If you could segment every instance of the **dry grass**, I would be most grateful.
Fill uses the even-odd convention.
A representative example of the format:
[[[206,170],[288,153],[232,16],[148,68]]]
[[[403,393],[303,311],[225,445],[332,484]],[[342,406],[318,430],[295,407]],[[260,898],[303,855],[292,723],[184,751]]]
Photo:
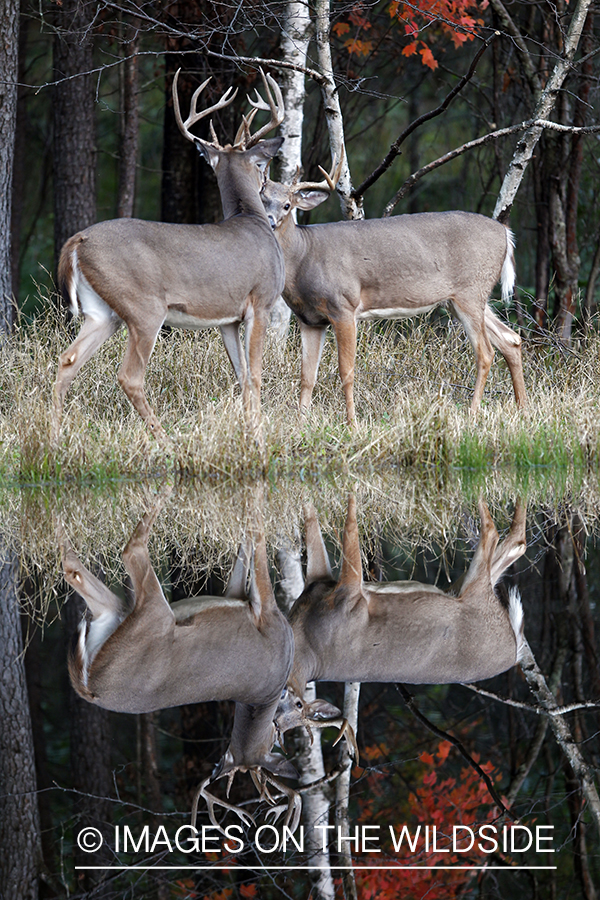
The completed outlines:
[[[369,476],[374,472],[409,470],[447,472],[454,469],[481,474],[499,467],[519,472],[522,478],[541,468],[596,469],[600,458],[599,380],[600,340],[594,331],[585,343],[568,352],[549,340],[524,343],[525,379],[531,401],[527,416],[516,412],[507,367],[498,355],[492,368],[481,414],[475,425],[467,412],[474,380],[474,357],[461,327],[414,319],[401,327],[391,323],[360,328],[355,385],[358,426],[354,431],[346,427],[333,336],[329,333],[310,415],[301,420],[296,413],[300,371],[299,338],[295,329],[283,350],[270,339],[266,348],[263,383],[263,406],[267,453],[266,473],[272,478],[295,474],[310,478],[340,474]],[[114,479],[145,478],[173,471],[221,480],[256,477],[264,467],[252,441],[245,437],[238,388],[216,329],[194,334],[179,331],[161,334],[147,373],[147,393],[167,432],[175,439],[175,450],[167,453],[153,440],[115,380],[123,353],[125,332],[116,336],[85,366],[68,394],[59,450],[54,456],[48,446],[51,394],[58,354],[69,344],[69,329],[48,298],[47,313],[30,325],[23,325],[0,349],[0,478],[5,484],[78,483],[107,483]]]

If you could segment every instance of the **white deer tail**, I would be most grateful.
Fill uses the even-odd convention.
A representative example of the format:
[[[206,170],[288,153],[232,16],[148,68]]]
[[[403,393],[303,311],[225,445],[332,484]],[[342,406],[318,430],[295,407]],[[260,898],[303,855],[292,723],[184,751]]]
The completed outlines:
[[[524,628],[524,615],[520,593],[517,587],[513,586],[509,588],[509,603],[508,612],[510,621],[517,645],[516,658],[516,662],[520,662],[525,645]]]
[[[501,283],[502,299],[504,303],[508,303],[513,294],[516,277],[516,273],[514,261],[514,255],[515,239],[511,230],[506,228],[507,250],[501,272]]]

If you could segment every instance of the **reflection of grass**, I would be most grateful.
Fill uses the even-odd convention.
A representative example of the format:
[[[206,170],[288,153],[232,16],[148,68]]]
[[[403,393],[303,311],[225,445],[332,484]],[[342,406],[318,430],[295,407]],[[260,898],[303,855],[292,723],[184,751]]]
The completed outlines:
[[[360,328],[356,369],[357,429],[346,428],[334,337],[328,336],[312,410],[303,421],[296,414],[300,370],[299,339],[295,328],[283,351],[269,339],[265,355],[263,398],[268,474],[273,479],[290,472],[305,477],[402,469],[486,471],[497,466],[520,472],[541,468],[596,467],[600,459],[600,420],[598,398],[600,342],[596,334],[573,352],[562,352],[550,343],[534,346],[526,340],[524,350],[525,378],[532,404],[526,417],[516,412],[507,367],[497,354],[477,424],[470,421],[468,409],[474,378],[474,356],[461,328],[416,319],[402,326],[390,323]],[[147,374],[147,393],[168,433],[175,439],[175,450],[167,454],[154,442],[115,380],[124,349],[125,332],[109,341],[78,376],[67,398],[60,448],[55,458],[49,451],[47,440],[52,387],[58,354],[69,343],[69,329],[64,320],[50,313],[23,327],[0,349],[0,480],[24,483],[72,480],[98,483],[120,477],[143,477],[175,469],[194,476],[255,477],[263,468],[252,441],[245,438],[238,388],[216,329],[194,334],[177,331],[160,336]]]

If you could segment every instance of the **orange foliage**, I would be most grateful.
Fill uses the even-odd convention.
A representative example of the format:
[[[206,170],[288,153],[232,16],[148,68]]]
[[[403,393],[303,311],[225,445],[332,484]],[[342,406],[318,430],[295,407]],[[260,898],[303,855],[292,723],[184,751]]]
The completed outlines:
[[[442,39],[450,40],[456,48],[474,39],[483,21],[479,14],[488,6],[489,0],[409,0],[391,0],[388,9],[389,15],[402,29],[409,41],[403,49],[402,54],[407,57],[419,54],[424,65],[433,70],[439,66],[431,47]],[[366,56],[375,48],[375,41],[362,38],[361,33],[371,28],[365,7],[359,0],[348,13],[348,22],[335,22],[332,31],[339,37],[349,34],[353,25],[355,34],[346,38],[344,45],[349,54]]]

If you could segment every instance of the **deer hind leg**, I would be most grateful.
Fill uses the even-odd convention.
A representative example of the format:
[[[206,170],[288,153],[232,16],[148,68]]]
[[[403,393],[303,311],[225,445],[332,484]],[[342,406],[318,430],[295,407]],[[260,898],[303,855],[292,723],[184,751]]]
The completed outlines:
[[[124,358],[118,374],[118,380],[127,397],[146,423],[153,435],[163,443],[168,442],[168,438],[147,399],[144,388],[144,379],[147,365],[153,350],[161,323],[149,333],[142,335],[136,325],[128,324],[128,340]]]
[[[507,536],[497,547],[494,554],[491,567],[491,581],[494,586],[508,567],[526,552],[526,505],[519,498],[515,505],[512,524]]]
[[[491,578],[491,572],[494,556],[499,540],[499,535],[492,518],[487,505],[484,501],[479,500],[479,511],[481,523],[480,537],[471,563],[462,583],[459,596],[462,598],[468,588],[475,586],[475,597],[480,593],[476,588],[482,584],[486,590],[490,586]],[[485,589],[482,594],[485,595]]]
[[[347,422],[349,426],[353,426],[356,422],[353,390],[355,371],[356,339],[356,321],[353,317],[332,323],[338,347],[338,366],[343,390],[345,395]]]
[[[527,405],[527,398],[523,374],[522,362],[521,339],[512,329],[496,316],[490,307],[486,305],[485,316],[485,323],[490,341],[501,353],[506,361],[510,371],[516,402],[519,408],[524,409]]]
[[[476,296],[468,298],[463,298],[459,301],[455,300],[452,305],[454,313],[464,327],[474,352],[476,360],[477,374],[473,397],[470,408],[471,415],[476,416],[480,406],[486,382],[494,355],[494,351],[487,333],[484,312],[481,302]]]
[[[102,344],[118,330],[123,323],[115,314],[110,311],[106,317],[98,318],[90,316],[86,317],[77,337],[67,350],[63,352],[59,358],[59,365],[54,390],[51,432],[51,444],[56,444],[60,430],[64,400],[70,386],[82,366],[92,357]]]
[[[304,415],[310,406],[324,345],[326,330],[326,326],[314,327],[300,323],[300,328],[302,348],[301,375],[301,387],[299,405],[300,413]]]

